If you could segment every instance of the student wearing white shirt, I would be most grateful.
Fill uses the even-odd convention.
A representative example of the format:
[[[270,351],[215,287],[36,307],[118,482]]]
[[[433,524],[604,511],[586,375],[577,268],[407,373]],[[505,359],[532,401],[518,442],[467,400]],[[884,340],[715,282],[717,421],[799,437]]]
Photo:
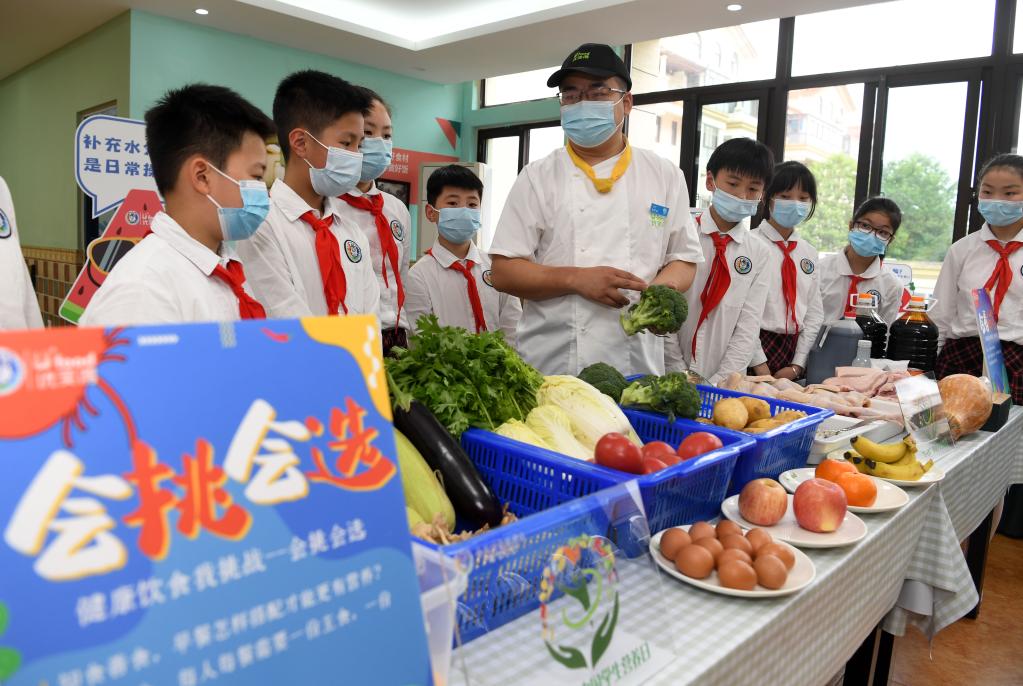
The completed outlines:
[[[41,328],[43,324],[38,302],[20,246],[13,201],[6,182],[0,176],[0,330]]]
[[[937,362],[935,372],[939,379],[957,372],[983,376],[984,361],[972,292],[975,288],[989,290],[1014,404],[1023,404],[1023,269],[1023,240],[1019,240],[1023,222],[1023,156],[1004,154],[991,159],[982,172],[977,208],[986,221],[980,230],[957,241],[950,248],[942,265],[934,291],[935,305],[929,316],[939,329],[939,339],[943,344]]]
[[[679,334],[671,337],[666,350],[666,364],[670,371],[691,370],[715,384],[732,372],[745,372],[759,345],[759,330],[767,296],[769,253],[767,244],[750,234],[750,219],[757,212],[765,187],[769,184],[774,166],[773,154],[765,145],[747,138],[736,138],[721,144],[712,154],[707,164],[706,186],[713,194],[711,205],[699,218],[700,238],[704,261],[699,265],[689,298],[689,315]]]
[[[243,267],[234,257],[227,241],[243,244],[265,219],[269,202],[263,177],[267,160],[265,139],[273,132],[272,123],[263,113],[228,88],[193,84],[167,93],[146,115],[146,135],[156,186],[164,198],[166,210],[153,217],[151,233],[119,260],[91,300],[80,320],[81,326],[114,326],[264,318],[264,308],[248,292]]]
[[[820,284],[825,323],[840,320],[848,313],[855,314],[855,308],[850,306],[850,296],[860,293],[869,293],[878,299],[878,315],[889,325],[899,317],[904,289],[897,276],[884,268],[882,260],[902,221],[902,212],[895,202],[887,198],[875,197],[864,201],[857,209],[850,224],[849,243],[840,252],[822,258],[820,266]]]
[[[545,374],[575,374],[588,365],[605,361],[625,374],[664,372],[664,339],[647,332],[628,337],[621,327],[619,308],[634,302],[649,283],[663,284],[684,293],[691,285],[696,263],[703,259],[689,212],[689,194],[679,166],[648,151],[632,147],[620,129],[632,106],[631,77],[620,57],[607,45],[585,44],[568,56],[562,68],[550,77],[547,86],[560,88],[561,119],[569,144],[525,168],[517,178],[507,198],[490,251],[493,262],[493,283],[499,290],[523,298],[523,311],[517,334],[517,347],[524,359]]]
[[[406,305],[409,329],[414,333],[420,317],[434,314],[442,326],[460,327],[472,332],[503,331],[507,341],[514,347],[516,340],[516,327],[522,310],[518,298],[498,291],[492,285],[490,275],[490,260],[472,243],[480,227],[480,206],[483,190],[482,183],[472,170],[460,165],[450,165],[433,171],[427,183],[427,218],[438,226],[438,237],[433,246],[410,270]]]
[[[389,107],[378,94],[368,88],[358,87],[372,104],[364,113],[364,136],[360,149],[363,155],[361,176],[356,188],[341,196],[339,208],[340,215],[356,224],[365,235],[370,249],[371,263],[380,293],[379,314],[382,331],[382,342],[385,355],[394,345],[407,347],[406,327],[402,311],[405,300],[411,248],[411,221],[409,211],[403,202],[393,195],[380,190],[375,182],[387,169],[391,162],[393,129]]]
[[[273,104],[274,120],[285,165],[285,177],[275,181],[270,191],[271,207],[266,221],[253,238],[238,248],[247,266],[255,295],[266,305],[268,317],[277,318],[355,314],[379,314],[379,291],[365,234],[350,220],[342,217],[340,196],[354,189],[362,173],[362,155],[358,150],[364,134],[363,112],[370,106],[366,95],[348,82],[326,73],[309,70],[291,74],[279,84]]]
[[[812,217],[817,204],[817,184],[812,172],[800,162],[791,161],[778,164],[765,194],[765,219],[752,233],[767,244],[769,259],[766,269],[768,295],[760,327],[759,340],[751,365],[757,374],[772,374],[777,378],[794,380],[801,377],[806,367],[806,361],[823,321],[823,310],[819,283],[818,252],[795,228]]]

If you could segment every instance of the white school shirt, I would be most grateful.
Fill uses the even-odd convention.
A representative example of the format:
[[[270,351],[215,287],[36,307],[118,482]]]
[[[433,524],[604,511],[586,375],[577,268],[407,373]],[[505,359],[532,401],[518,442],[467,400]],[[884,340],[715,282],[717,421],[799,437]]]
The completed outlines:
[[[224,281],[211,275],[218,264],[226,267],[228,261],[237,257],[230,243],[222,243],[219,255],[194,239],[173,219],[163,211],[154,216],[151,224],[152,234],[148,235],[118,261],[94,295],[80,319],[80,326],[125,326],[169,323],[234,321],[240,319],[238,299]],[[251,289],[246,281],[245,290],[251,294]]]
[[[506,201],[490,251],[492,255],[527,259],[541,265],[575,267],[609,266],[625,270],[650,283],[670,261],[700,262],[703,258],[689,212],[688,190],[682,172],[675,164],[647,150],[633,147],[631,164],[609,193],[600,194],[583,171],[575,166],[564,147],[525,167],[516,179]],[[619,309],[592,302],[575,294],[538,301],[525,300],[517,335],[517,348],[525,360],[544,374],[575,374],[595,362],[606,362],[625,374],[664,373],[664,339],[646,332],[627,337],[621,326]],[[619,155],[593,167],[597,178],[609,178]],[[635,303],[640,293],[623,291]]]
[[[400,321],[397,315],[398,297],[397,282],[392,273],[392,269],[389,259],[386,264],[388,279],[385,287],[382,272],[383,257],[375,220],[372,213],[351,206],[343,200],[339,199],[336,204],[340,216],[354,222],[364,234],[371,253],[371,265],[377,278],[379,294],[379,315],[382,328],[391,329],[398,324],[406,329],[403,312]],[[398,250],[398,266],[402,283],[407,285],[411,248],[411,219],[408,209],[400,199],[377,188],[374,182],[370,190],[363,194],[358,188],[349,192],[353,197],[383,195],[383,213],[387,221]]]
[[[979,231],[972,233],[952,244],[945,257],[934,290],[935,305],[928,315],[938,327],[940,339],[974,337],[979,336],[975,309],[972,298],[972,289],[984,289],[1000,257],[985,241],[997,239],[986,222]],[[999,339],[1023,345],[1023,248],[1008,256],[1013,278],[1001,304],[997,326]],[[1012,240],[1023,240],[1023,235],[1018,235]],[[990,299],[994,307],[993,288]]]
[[[407,328],[414,333],[416,323],[423,315],[434,314],[442,326],[462,327],[471,332],[477,331],[467,289],[468,285],[463,273],[449,268],[459,259],[436,240],[431,249],[432,255],[424,255],[411,267],[406,287]],[[516,341],[516,328],[522,312],[519,298],[497,291],[491,284],[489,258],[480,252],[476,244],[471,244],[466,258],[475,263],[471,271],[477,286],[488,331],[502,330],[506,339],[514,348]]]
[[[43,324],[38,302],[20,246],[12,197],[4,179],[0,176],[0,330],[41,328]]]
[[[805,368],[808,354],[814,343],[824,319],[819,279],[819,257],[816,248],[801,236],[797,231],[793,231],[786,243],[796,241],[796,246],[790,254],[796,266],[796,295],[795,318],[799,326],[799,336],[791,364]],[[763,240],[767,245],[768,262],[766,268],[767,297],[760,329],[779,334],[796,333],[791,319],[787,314],[782,282],[782,265],[784,254],[775,242],[784,240],[773,225],[765,220],[752,232],[753,236]],[[756,366],[767,361],[758,339],[750,366]]]
[[[820,285],[825,323],[841,320],[848,304],[850,277],[854,274],[843,249],[834,254],[827,255],[820,260]],[[879,298],[878,314],[889,325],[899,317],[904,289],[901,282],[893,273],[883,267],[880,259],[876,258],[860,276],[864,279],[858,286],[858,293],[871,293]]]
[[[709,278],[716,249],[711,235],[720,232],[711,214],[707,210],[700,217],[700,239],[704,261],[698,265],[696,275],[687,296],[689,307],[687,320],[678,334],[671,337],[665,353],[668,371],[693,370],[714,385],[732,372],[745,373],[755,350],[759,348],[759,332],[767,291],[768,245],[751,235],[748,217],[726,233],[733,239],[725,248],[731,281],[724,297],[699,328],[696,340],[696,356],[692,355],[692,342],[702,310],[700,296]]]
[[[244,262],[247,278],[269,318],[294,318],[346,313],[339,305],[339,312],[328,312],[315,245],[315,231],[300,217],[311,209],[318,218],[321,213],[312,208],[281,179],[276,179],[270,191],[271,205],[267,218],[251,238],[237,243],[237,249]],[[325,201],[325,213],[335,216],[331,230],[339,244],[341,265],[346,279],[345,303],[349,314],[378,314],[379,292],[365,235],[352,221],[340,217],[339,200],[328,197]]]

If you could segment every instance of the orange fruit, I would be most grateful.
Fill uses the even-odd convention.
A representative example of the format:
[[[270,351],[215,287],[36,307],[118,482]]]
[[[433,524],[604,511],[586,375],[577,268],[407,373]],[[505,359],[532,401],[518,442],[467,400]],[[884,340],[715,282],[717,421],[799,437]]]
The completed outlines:
[[[838,460],[825,458],[820,462],[815,470],[814,477],[837,483],[837,478],[843,474],[858,474],[856,467],[850,462],[843,460]]]
[[[862,507],[871,507],[877,499],[877,486],[870,476],[853,471],[853,473],[846,473],[840,474],[835,482],[846,494],[848,505]]]

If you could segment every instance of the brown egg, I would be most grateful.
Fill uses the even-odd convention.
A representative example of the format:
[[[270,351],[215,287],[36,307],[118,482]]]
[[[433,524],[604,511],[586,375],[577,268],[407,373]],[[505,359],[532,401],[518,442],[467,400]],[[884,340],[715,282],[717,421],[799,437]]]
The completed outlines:
[[[691,543],[691,539],[687,532],[681,529],[673,528],[664,532],[660,540],[660,551],[668,560],[674,560],[679,549]]]
[[[683,574],[691,578],[704,579],[710,575],[714,567],[714,558],[710,551],[699,545],[691,544],[681,548],[676,554],[675,560],[676,568]]]
[[[753,559],[747,553],[740,549],[734,548],[726,548],[721,554],[716,557],[715,562],[717,567],[719,568],[727,562],[733,560],[739,560],[751,565],[753,564]]]
[[[705,521],[695,522],[690,528],[688,533],[694,543],[703,538],[716,538],[715,528]]]
[[[708,538],[699,539],[693,543],[703,547],[710,551],[715,559],[722,553],[724,549],[722,543],[715,538]]]
[[[749,540],[740,534],[730,534],[720,539],[722,544],[725,549],[735,548],[743,551],[749,555],[753,555],[753,547]]]
[[[757,558],[763,555],[772,555],[780,559],[784,564],[787,570],[791,570],[795,563],[795,556],[791,548],[784,544],[778,542],[774,542],[763,546],[757,551]]]
[[[773,542],[773,539],[769,533],[762,529],[755,528],[746,533],[746,537],[751,544],[754,552],[762,546]]]
[[[723,540],[725,536],[734,534],[742,536],[742,530],[740,526],[731,520],[723,519],[716,525],[716,533],[719,540]]]
[[[759,585],[771,590],[779,589],[785,584],[788,574],[784,563],[778,558],[772,555],[762,554],[755,559],[754,568]]]
[[[757,583],[757,575],[753,567],[746,563],[741,561],[729,561],[718,570],[718,578],[723,587],[742,590],[753,590]]]

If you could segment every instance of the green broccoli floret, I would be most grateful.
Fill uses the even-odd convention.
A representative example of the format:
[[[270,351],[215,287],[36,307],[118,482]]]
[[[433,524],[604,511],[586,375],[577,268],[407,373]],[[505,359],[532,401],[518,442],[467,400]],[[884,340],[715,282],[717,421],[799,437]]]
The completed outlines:
[[[625,378],[617,369],[606,363],[601,362],[588,366],[579,373],[578,378],[597,388],[600,392],[610,397],[618,404],[624,390],[629,384]]]
[[[669,287],[661,285],[653,285],[643,291],[638,302],[621,314],[621,323],[624,330],[630,336],[646,329],[657,335],[665,335],[677,332],[682,326],[688,315],[688,304],[683,294]]]
[[[689,382],[685,374],[677,373],[670,373],[662,377],[646,376],[634,382],[623,391],[620,402],[622,406],[651,410],[668,416],[669,422],[678,417],[693,419],[698,416],[701,408],[701,398],[695,386]]]

